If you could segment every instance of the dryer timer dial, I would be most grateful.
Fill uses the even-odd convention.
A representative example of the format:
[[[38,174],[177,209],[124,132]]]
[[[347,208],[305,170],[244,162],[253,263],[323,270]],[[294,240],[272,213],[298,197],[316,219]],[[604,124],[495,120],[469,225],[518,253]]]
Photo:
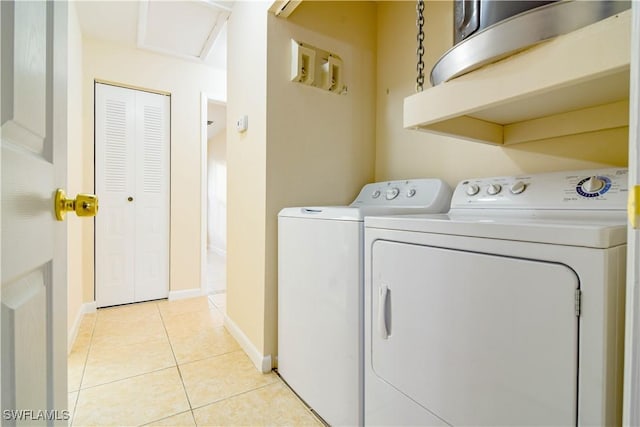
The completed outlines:
[[[581,187],[584,192],[589,193],[596,193],[604,187],[605,183],[601,178],[597,176],[593,176],[588,179],[582,183]]]
[[[594,198],[602,195],[608,192],[612,186],[611,179],[606,176],[601,176],[593,175],[580,180],[577,184],[575,189],[577,193],[581,196],[589,198]]]

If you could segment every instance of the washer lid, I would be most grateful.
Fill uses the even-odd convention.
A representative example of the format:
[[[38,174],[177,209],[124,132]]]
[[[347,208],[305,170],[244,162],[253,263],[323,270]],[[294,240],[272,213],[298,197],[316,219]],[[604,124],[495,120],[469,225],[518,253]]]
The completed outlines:
[[[598,214],[573,212],[569,215],[556,213],[536,212],[530,215],[464,215],[452,213],[446,214],[412,215],[377,217],[368,217],[365,221],[365,227],[372,228],[464,236],[516,241],[598,248],[607,248],[625,244],[627,240],[626,218],[624,213],[616,212]]]
[[[281,217],[315,219],[354,221],[363,221],[363,217],[359,209],[346,206],[332,206],[326,207],[310,206],[308,207],[291,207],[282,209],[277,216]]]
[[[419,206],[386,206],[364,205],[359,207],[347,206],[330,206],[322,207],[316,206],[283,208],[277,216],[282,217],[329,220],[356,221],[364,221],[365,216],[380,215],[394,215],[424,213],[426,208]]]

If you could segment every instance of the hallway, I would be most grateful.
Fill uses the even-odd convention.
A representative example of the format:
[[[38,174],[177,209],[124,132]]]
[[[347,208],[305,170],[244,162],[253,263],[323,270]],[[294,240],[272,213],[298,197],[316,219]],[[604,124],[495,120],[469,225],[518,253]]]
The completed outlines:
[[[224,256],[214,251],[207,251],[207,292],[210,294],[224,294],[226,291],[226,260]]]
[[[322,425],[274,373],[263,374],[259,373],[231,335],[223,327],[222,303],[217,305],[205,296],[185,300],[171,301],[164,300],[103,309],[85,316],[68,361],[69,401],[73,425],[170,425],[174,426],[217,425]]]

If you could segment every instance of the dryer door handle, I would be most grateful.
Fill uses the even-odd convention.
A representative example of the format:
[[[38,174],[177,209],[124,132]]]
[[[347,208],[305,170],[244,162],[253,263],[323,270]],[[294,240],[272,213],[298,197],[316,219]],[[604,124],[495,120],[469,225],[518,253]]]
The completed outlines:
[[[387,286],[383,284],[379,287],[378,316],[378,327],[381,338],[385,340],[388,339],[389,333],[388,328],[387,315],[388,297],[390,292]]]

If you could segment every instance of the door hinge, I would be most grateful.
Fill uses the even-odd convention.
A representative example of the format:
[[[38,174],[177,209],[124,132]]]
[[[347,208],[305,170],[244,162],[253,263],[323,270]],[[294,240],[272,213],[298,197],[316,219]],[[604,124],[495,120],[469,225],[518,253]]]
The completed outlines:
[[[633,229],[640,229],[640,185],[637,185],[629,189],[628,208],[628,215],[630,224]]]
[[[575,312],[577,317],[579,317],[581,313],[581,291],[580,289],[576,289],[575,294]]]

